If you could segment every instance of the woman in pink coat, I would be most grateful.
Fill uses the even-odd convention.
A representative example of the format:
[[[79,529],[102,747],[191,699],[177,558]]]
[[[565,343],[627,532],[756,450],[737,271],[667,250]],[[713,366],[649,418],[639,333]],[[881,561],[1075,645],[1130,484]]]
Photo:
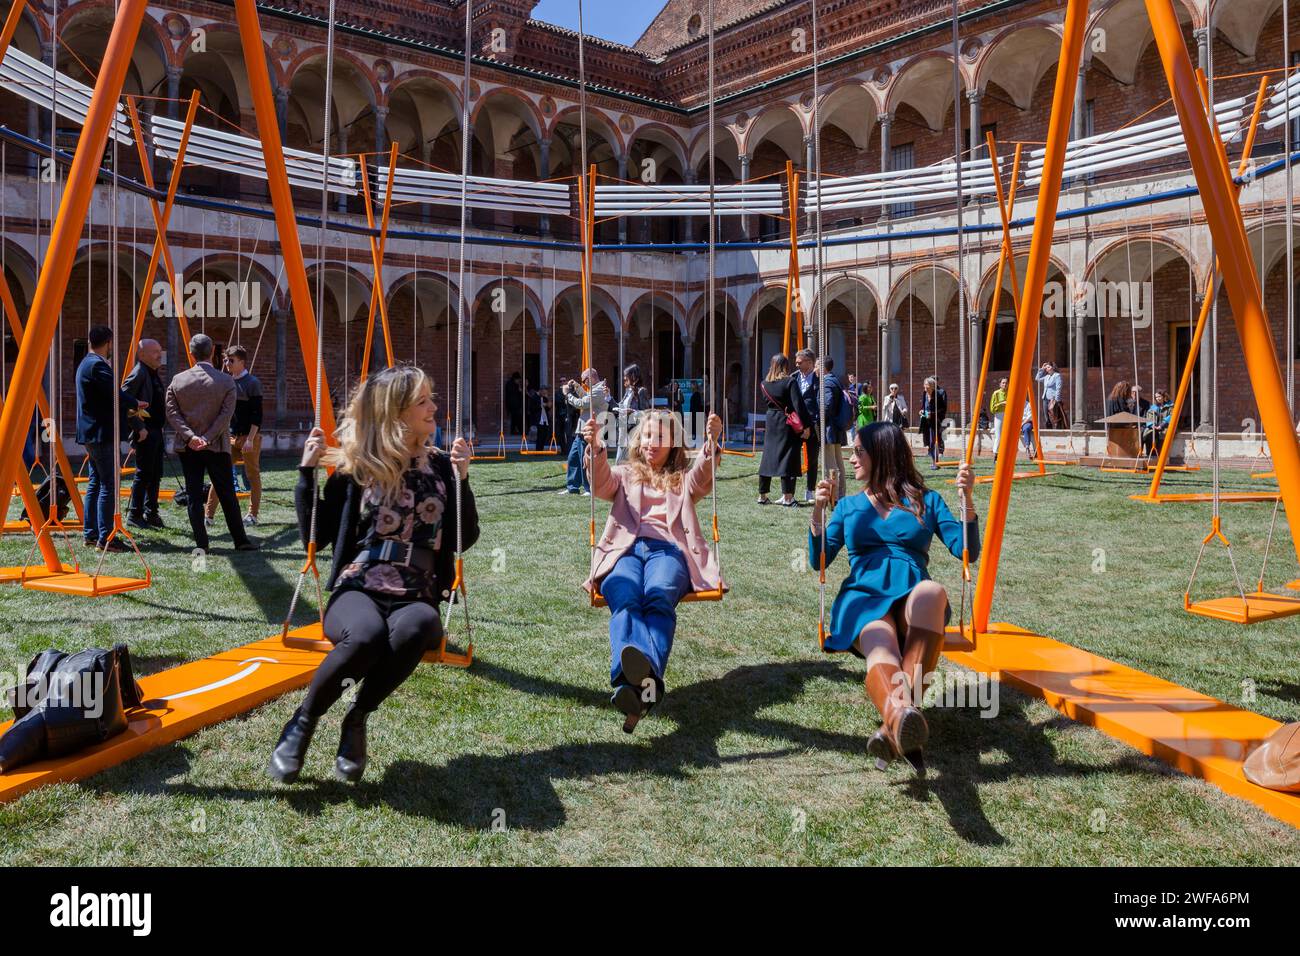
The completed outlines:
[[[612,703],[625,714],[624,731],[629,733],[664,692],[664,675],[674,636],[677,604],[689,592],[725,588],[715,554],[707,545],[694,506],[711,491],[722,452],[718,441],[723,425],[718,415],[709,415],[706,441],[693,465],[688,465],[682,421],[677,414],[659,410],[643,412],[629,443],[627,464],[610,467],[599,423],[593,419],[585,425],[594,495],[613,504],[602,536],[596,542],[591,578],[583,585],[590,591],[598,587],[611,612],[610,628]]]

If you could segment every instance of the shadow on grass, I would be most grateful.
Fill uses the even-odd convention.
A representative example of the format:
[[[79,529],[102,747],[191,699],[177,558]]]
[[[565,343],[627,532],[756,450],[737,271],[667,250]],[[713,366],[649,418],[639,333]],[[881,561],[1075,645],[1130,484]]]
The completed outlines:
[[[385,805],[400,812],[471,830],[489,830],[502,812],[509,828],[541,832],[562,827],[568,818],[556,782],[616,775],[686,780],[696,771],[817,750],[862,757],[862,774],[872,773],[865,750],[866,734],[826,731],[763,715],[764,711],[796,701],[812,681],[858,684],[860,673],[830,661],[771,662],[736,668],[723,676],[671,691],[650,721],[672,720],[675,729],[659,736],[564,744],[524,753],[460,755],[441,765],[405,759],[390,764],[381,780],[350,786],[331,780],[304,780],[292,787],[247,788],[166,783],[188,759],[175,745],[157,754],[147,772],[133,776],[126,790],[251,801],[279,800],[311,817],[334,805],[352,802],[362,807]],[[899,790],[918,801],[939,800],[957,837],[976,846],[999,846],[1007,841],[986,816],[980,787],[1017,778],[1062,778],[1117,771],[1173,774],[1161,764],[1135,753],[1101,766],[1060,761],[1046,732],[1072,723],[1063,717],[1035,725],[1025,713],[1029,699],[1005,688],[998,718],[982,720],[974,709],[929,710],[935,747],[927,753],[931,776],[898,781]],[[618,725],[604,689],[574,686],[477,660],[474,675],[522,693],[595,710],[613,727]],[[718,742],[731,733],[780,742],[774,749],[731,755],[720,754]],[[982,761],[985,752],[1007,754],[1003,763]],[[333,741],[317,740],[316,747],[330,747]]]

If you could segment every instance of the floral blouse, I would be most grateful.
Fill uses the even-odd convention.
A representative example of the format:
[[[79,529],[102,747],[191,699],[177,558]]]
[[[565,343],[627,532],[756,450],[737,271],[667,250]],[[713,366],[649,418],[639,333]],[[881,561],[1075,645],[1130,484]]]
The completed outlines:
[[[441,547],[443,517],[447,498],[447,485],[436,475],[427,457],[414,459],[405,474],[403,486],[395,501],[384,502],[372,488],[363,490],[359,542],[363,553],[387,540],[409,543],[436,551]],[[434,574],[415,567],[370,559],[368,555],[358,555],[357,559],[346,565],[340,573],[334,591],[354,589],[391,597],[436,602],[437,584]]]

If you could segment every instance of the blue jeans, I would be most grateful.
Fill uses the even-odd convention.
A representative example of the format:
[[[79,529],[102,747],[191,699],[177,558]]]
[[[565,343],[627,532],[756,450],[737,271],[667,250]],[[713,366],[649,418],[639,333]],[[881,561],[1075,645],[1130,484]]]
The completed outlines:
[[[610,611],[611,684],[616,687],[626,683],[621,671],[621,654],[624,647],[631,645],[645,654],[652,667],[660,695],[663,691],[663,679],[675,632],[677,603],[691,588],[691,580],[685,559],[675,544],[642,536],[599,584]]]
[[[88,479],[84,501],[85,523],[83,535],[87,544],[101,544],[108,538],[113,526],[115,483],[115,470],[117,466],[117,453],[112,442],[88,443],[84,446],[88,457]]]
[[[1034,436],[1033,425],[1032,421],[1023,423],[1021,431],[1021,437],[1022,443],[1028,453],[1032,457],[1037,457]]]
[[[585,439],[579,434],[574,437],[569,450],[567,464],[566,489],[571,493],[577,494],[584,490],[590,491],[589,480],[583,465],[583,459],[586,449]]]

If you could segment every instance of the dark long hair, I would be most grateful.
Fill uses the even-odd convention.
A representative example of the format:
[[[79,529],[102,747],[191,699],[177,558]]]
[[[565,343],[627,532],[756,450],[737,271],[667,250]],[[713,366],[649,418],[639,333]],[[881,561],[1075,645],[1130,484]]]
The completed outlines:
[[[784,377],[788,377],[790,373],[790,365],[788,357],[782,353],[777,353],[771,358],[767,375],[765,381],[774,381]]]
[[[869,463],[866,488],[881,504],[891,508],[903,508],[913,513],[921,520],[924,515],[924,496],[927,490],[924,480],[916,469],[912,450],[902,430],[890,422],[875,422],[857,431],[855,440],[859,450],[867,456]]]

